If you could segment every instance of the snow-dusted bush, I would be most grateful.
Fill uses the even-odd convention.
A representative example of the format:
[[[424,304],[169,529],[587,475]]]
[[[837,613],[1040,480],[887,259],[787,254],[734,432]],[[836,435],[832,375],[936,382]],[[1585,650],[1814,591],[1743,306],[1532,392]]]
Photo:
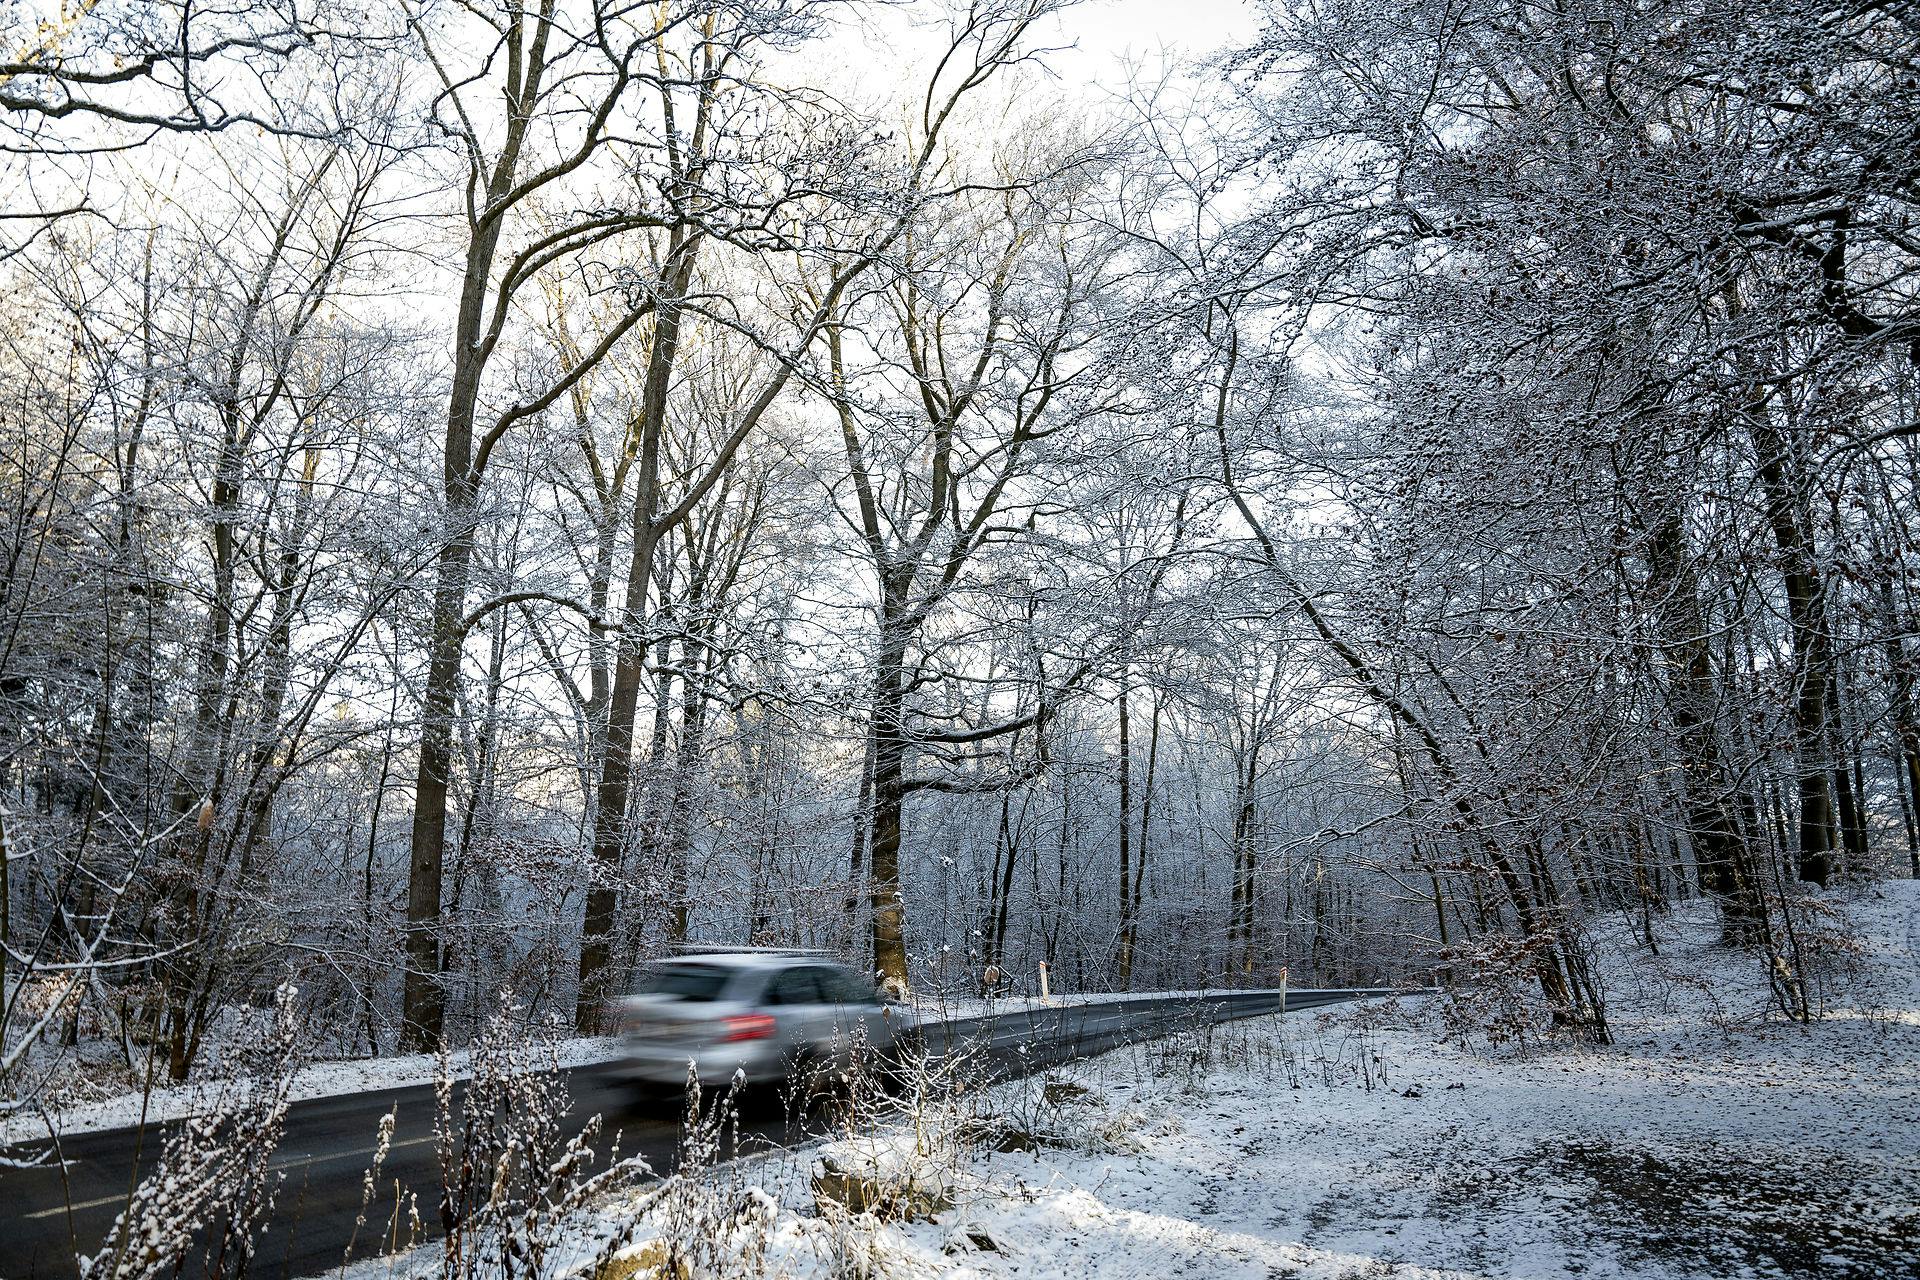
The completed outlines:
[[[290,1083],[299,1057],[299,1023],[295,1015],[296,991],[289,985],[278,990],[269,1031],[241,1061],[239,1074],[219,1089],[203,1113],[188,1118],[167,1140],[158,1167],[134,1189],[99,1250],[79,1263],[80,1280],[140,1280],[182,1272],[197,1242],[204,1247],[204,1273],[208,1280],[244,1276],[254,1255],[258,1225],[271,1207],[280,1176],[268,1164],[282,1133]]]
[[[927,1217],[952,1203],[961,1177],[990,1129],[985,1060],[978,1046],[964,1045],[954,1052],[934,1053],[921,1044],[905,1043],[889,1059],[856,1056],[833,1139],[819,1152],[811,1179],[817,1203],[829,1217],[849,1213],[891,1220]]]
[[[742,1080],[737,1075],[726,1090],[707,1104],[696,1074],[689,1072],[679,1163],[629,1219],[652,1236],[641,1254],[629,1250],[627,1257],[645,1257],[654,1274],[679,1280],[704,1280],[708,1277],[758,1276],[762,1271],[778,1211],[777,1202],[754,1180],[756,1171],[740,1160],[739,1120]]]
[[[442,1272],[446,1280],[540,1280],[576,1266],[576,1220],[588,1206],[636,1182],[649,1171],[644,1161],[611,1152],[607,1168],[595,1173],[592,1143],[601,1130],[598,1116],[573,1138],[563,1138],[561,1123],[570,1102],[557,1055],[557,1032],[551,1027],[529,1029],[505,1001],[483,1029],[470,1054],[471,1077],[457,1105],[452,1057],[443,1049],[436,1074],[436,1139],[441,1179],[437,1209],[443,1235]],[[591,1275],[631,1239],[630,1232],[599,1241],[588,1264]]]

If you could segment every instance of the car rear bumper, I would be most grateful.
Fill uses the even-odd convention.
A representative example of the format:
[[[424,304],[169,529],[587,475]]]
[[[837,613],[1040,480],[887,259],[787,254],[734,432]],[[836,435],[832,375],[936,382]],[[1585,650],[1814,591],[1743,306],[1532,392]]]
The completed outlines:
[[[690,1062],[704,1088],[727,1087],[736,1073],[743,1073],[750,1083],[776,1082],[786,1076],[786,1064],[776,1041],[694,1046],[630,1040],[625,1044],[623,1056],[615,1065],[615,1073],[634,1082],[651,1085],[677,1086],[686,1084]]]

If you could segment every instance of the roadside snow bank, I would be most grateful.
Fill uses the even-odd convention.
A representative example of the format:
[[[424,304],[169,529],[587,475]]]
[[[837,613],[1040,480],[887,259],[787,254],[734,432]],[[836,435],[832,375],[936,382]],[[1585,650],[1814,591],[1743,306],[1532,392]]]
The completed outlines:
[[[989,999],[978,997],[951,997],[934,994],[911,997],[906,1007],[919,1019],[925,1021],[949,1021],[1044,1011],[1063,1008],[1164,999],[1202,999],[1207,997],[1268,995],[1279,994],[1279,988],[1253,989],[1198,989],[1109,993],[1056,993],[1043,1002],[1038,996],[1007,995]]]

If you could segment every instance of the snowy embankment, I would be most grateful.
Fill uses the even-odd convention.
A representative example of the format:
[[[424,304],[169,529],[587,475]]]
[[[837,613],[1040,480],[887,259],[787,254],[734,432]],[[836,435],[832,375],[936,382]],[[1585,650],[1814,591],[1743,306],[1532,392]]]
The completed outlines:
[[[929,1275],[1415,1276],[1451,1273],[1512,1276],[1920,1275],[1920,886],[1900,881],[1852,907],[1867,955],[1857,997],[1813,1028],[1746,1024],[1765,1002],[1753,961],[1712,948],[1707,920],[1681,917],[1658,961],[1613,966],[1614,1049],[1493,1058],[1439,1044],[1415,1022],[1334,1014],[1296,1025],[1266,1019],[1192,1069],[1151,1051],[1110,1054],[1058,1091],[1059,1131],[1094,1136],[1077,1149],[991,1154],[967,1167],[970,1203],[941,1216],[974,1223],[998,1252],[982,1252],[935,1224],[899,1227],[901,1248]]]
[[[1710,917],[1684,913],[1666,923],[1660,957],[1607,960],[1616,1046],[1488,1054],[1436,1041],[1431,1011],[1416,1001],[1287,1020],[1267,1018],[1111,1053],[1028,1085],[991,1090],[967,1106],[923,1100],[912,1121],[725,1175],[707,1231],[692,1241],[704,1261],[721,1245],[738,1253],[732,1275],[825,1276],[855,1272],[896,1277],[1288,1277],[1315,1278],[1820,1276],[1920,1276],[1920,885],[1899,881],[1848,904],[1863,949],[1852,989],[1811,1029],[1761,1019],[1766,993],[1754,959],[1712,946]],[[691,1238],[664,1219],[613,1260],[583,1267],[603,1280],[654,1275]],[[617,1203],[575,1241],[583,1264],[617,1224],[630,1231],[634,1215]],[[756,1212],[739,1217],[743,1178]],[[879,1199],[881,1214],[847,1212]]]
[[[46,1138],[50,1129],[64,1135],[173,1121],[197,1113],[220,1087],[219,1081],[156,1088],[63,1107],[56,1110],[21,1112],[0,1123],[0,1146]],[[310,1063],[295,1072],[288,1095],[290,1102],[416,1087],[433,1082],[438,1057],[430,1053],[370,1059],[334,1060]],[[609,1061],[617,1054],[617,1041],[610,1037],[588,1037],[556,1041],[557,1066],[568,1068]],[[454,1076],[464,1078],[468,1070],[468,1053],[461,1051],[449,1055]]]

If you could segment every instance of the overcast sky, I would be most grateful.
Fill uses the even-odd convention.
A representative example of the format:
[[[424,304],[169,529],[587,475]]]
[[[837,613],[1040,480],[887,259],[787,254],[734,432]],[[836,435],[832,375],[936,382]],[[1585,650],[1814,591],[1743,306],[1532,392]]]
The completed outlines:
[[[1062,31],[1080,47],[1072,53],[1059,55],[1055,63],[1063,75],[1098,82],[1105,79],[1117,59],[1127,54],[1153,54],[1163,47],[1195,53],[1208,51],[1254,31],[1252,0],[1090,0],[1056,19]]]
[[[1091,94],[1122,87],[1124,79],[1120,69],[1126,58],[1152,63],[1162,53],[1203,54],[1249,37],[1255,32],[1254,0],[1086,0],[1036,28],[1031,42],[1055,47],[1045,61],[1065,86],[1082,86]],[[866,25],[865,47],[875,74],[886,74],[888,69],[903,70],[935,52],[943,31],[937,22],[942,9],[936,4],[910,4],[899,9],[877,6],[861,11]],[[830,81],[850,72],[858,79],[866,79],[869,68],[852,66],[827,69]]]

